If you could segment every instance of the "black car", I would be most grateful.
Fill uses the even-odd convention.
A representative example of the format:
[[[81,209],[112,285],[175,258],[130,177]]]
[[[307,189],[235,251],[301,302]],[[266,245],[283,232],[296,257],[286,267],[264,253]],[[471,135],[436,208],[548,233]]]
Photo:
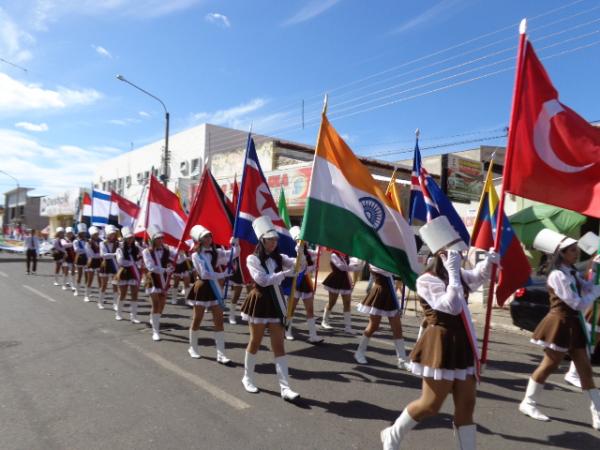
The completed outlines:
[[[549,311],[549,296],[546,284],[546,277],[532,277],[532,282],[527,286],[518,290],[515,294],[513,300],[510,304],[510,309],[511,317],[515,326],[533,332],[539,323]]]

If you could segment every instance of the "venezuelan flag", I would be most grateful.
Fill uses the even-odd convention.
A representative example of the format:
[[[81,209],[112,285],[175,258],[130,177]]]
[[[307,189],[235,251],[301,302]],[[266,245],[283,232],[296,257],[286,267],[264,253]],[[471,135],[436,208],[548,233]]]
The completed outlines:
[[[509,297],[518,289],[527,284],[531,272],[531,268],[520,242],[514,232],[506,215],[504,215],[500,241],[499,251],[501,259],[501,265],[496,292],[497,303],[502,306]],[[481,198],[477,218],[472,232],[471,245],[477,248],[488,250],[494,246],[496,231],[499,199],[493,184],[492,175],[493,161],[489,168]]]

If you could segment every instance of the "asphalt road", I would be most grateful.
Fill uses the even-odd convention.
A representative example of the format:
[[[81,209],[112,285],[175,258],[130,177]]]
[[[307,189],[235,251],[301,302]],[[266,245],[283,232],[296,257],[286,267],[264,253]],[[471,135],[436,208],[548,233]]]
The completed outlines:
[[[241,384],[244,351],[248,334],[246,324],[226,325],[227,354],[236,364],[232,368],[216,364],[210,321],[204,320],[200,338],[202,360],[191,359],[187,353],[187,331],[191,310],[186,306],[167,306],[162,323],[162,342],[152,342],[148,325],[115,321],[112,309],[98,310],[95,303],[83,303],[82,298],[52,286],[51,262],[47,259],[40,264],[38,276],[26,276],[21,258],[0,253],[0,449],[176,449],[379,449],[379,431],[393,421],[407,403],[419,396],[420,379],[397,369],[387,325],[373,341],[368,353],[370,365],[358,366],[351,356],[358,340],[341,332],[342,314],[333,315],[337,330],[322,333],[327,342],[317,347],[304,342],[307,336],[301,305],[297,316],[296,341],[285,343],[290,357],[291,386],[304,397],[296,406],[281,400],[267,338],[257,359],[257,383],[262,393],[254,395],[245,392]],[[545,424],[524,417],[516,410],[529,376],[542,353],[523,336],[495,330],[492,336],[490,360],[479,389],[476,411],[479,449],[529,449],[546,448],[585,449],[600,448],[600,432],[592,430],[588,398],[561,380],[566,367],[552,377],[542,401],[543,409],[553,420]],[[422,423],[405,439],[403,449],[454,448],[451,420],[453,405],[449,398],[439,416]],[[418,319],[410,314],[403,322],[409,348],[416,337]],[[354,313],[354,324],[357,331],[366,324],[365,318]],[[148,302],[140,304],[141,318],[147,319]],[[322,301],[317,302],[316,311],[322,311]]]

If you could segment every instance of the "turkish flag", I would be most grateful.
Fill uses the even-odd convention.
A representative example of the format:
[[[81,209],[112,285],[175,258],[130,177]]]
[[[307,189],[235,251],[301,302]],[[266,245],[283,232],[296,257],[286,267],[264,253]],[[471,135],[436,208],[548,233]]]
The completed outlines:
[[[526,41],[523,64],[521,94],[517,101],[515,117],[511,127],[516,127],[511,161],[511,173],[504,188],[509,192],[530,199],[576,211],[589,216],[600,217],[600,129],[591,125],[575,112],[559,101],[557,92],[530,43]]]

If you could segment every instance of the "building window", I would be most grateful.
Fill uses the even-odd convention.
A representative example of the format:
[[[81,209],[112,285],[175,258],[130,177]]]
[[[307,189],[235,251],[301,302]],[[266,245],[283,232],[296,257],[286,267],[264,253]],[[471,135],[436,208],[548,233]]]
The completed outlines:
[[[131,176],[127,176],[125,180],[126,187],[130,188],[129,187],[131,186],[132,182]]]
[[[200,173],[200,158],[196,158],[191,160],[191,176],[196,175]]]

